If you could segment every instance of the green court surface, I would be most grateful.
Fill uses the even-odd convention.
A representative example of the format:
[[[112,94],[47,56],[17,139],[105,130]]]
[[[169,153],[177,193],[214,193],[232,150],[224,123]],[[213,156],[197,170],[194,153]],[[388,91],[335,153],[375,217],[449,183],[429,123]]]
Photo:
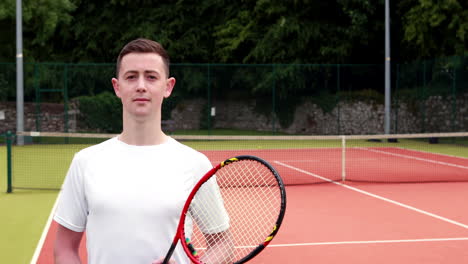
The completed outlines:
[[[1,214],[0,221],[0,262],[13,264],[28,263],[30,262],[42,233],[58,193],[58,191],[36,191],[17,190],[13,193],[7,194],[5,191],[5,184],[1,184],[0,203],[0,210]],[[2,183],[5,182],[2,176]]]
[[[29,190],[15,190],[14,193],[6,193],[6,146],[0,146],[0,213],[0,263],[22,264],[30,262],[47,221],[59,191]]]

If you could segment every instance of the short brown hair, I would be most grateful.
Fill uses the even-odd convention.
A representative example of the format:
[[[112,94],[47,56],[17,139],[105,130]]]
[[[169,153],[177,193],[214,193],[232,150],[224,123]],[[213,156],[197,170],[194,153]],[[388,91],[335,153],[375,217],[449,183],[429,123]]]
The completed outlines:
[[[165,69],[168,77],[169,77],[169,68],[170,60],[169,56],[167,52],[161,44],[155,41],[147,39],[142,38],[138,38],[126,44],[121,50],[117,59],[116,70],[116,75],[118,79],[118,77],[122,59],[125,55],[132,53],[155,53],[161,56],[165,65]]]

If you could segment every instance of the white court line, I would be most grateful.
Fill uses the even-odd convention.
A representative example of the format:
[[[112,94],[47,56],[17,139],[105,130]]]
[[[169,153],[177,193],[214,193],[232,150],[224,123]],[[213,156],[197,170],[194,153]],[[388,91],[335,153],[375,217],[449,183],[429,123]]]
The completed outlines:
[[[297,159],[293,160],[284,160],[284,162],[297,162],[302,163],[306,162],[310,163],[311,162],[315,163],[317,162],[321,163],[325,161],[324,160],[316,159],[312,159],[300,160]]]
[[[305,163],[303,162],[310,163],[334,163],[329,160],[325,159],[312,159],[300,160],[297,159],[293,160],[282,160],[283,162],[294,163]],[[372,158],[347,158],[347,160],[358,161],[378,161],[384,159],[382,158],[370,157]]]
[[[456,241],[468,241],[468,237],[461,237],[457,238],[436,238],[418,239],[414,239],[392,240],[382,240],[360,241],[347,241],[325,242],[303,243],[278,244],[271,244],[267,247],[288,247],[305,246],[309,246],[332,245],[337,245],[360,244],[371,244],[394,243],[405,243],[428,242],[433,242]]]
[[[448,166],[464,169],[468,169],[468,167],[456,164],[438,161],[430,159],[421,158],[413,156],[395,153],[389,152],[373,149],[361,147],[357,148],[369,151],[388,155],[395,156],[403,158],[412,159],[421,161],[431,163]]]
[[[267,246],[268,248],[275,247],[286,247],[309,246],[333,245],[339,245],[362,244],[374,244],[397,243],[407,243],[430,242],[435,242],[458,241],[468,241],[468,237],[458,237],[453,238],[437,238],[415,239],[411,239],[389,240],[380,240],[358,241],[344,241],[324,242],[302,243],[275,244],[270,244]],[[251,249],[258,247],[258,245],[252,245],[250,246],[235,246],[236,249],[253,248]],[[196,250],[206,250],[206,247],[197,247]]]
[[[36,264],[40,254],[51,225],[53,220],[53,216],[56,208],[58,204],[58,199],[59,195],[57,195],[57,197],[55,201],[51,212],[49,216],[45,226],[43,230],[42,234],[39,240],[32,258],[30,264]]]
[[[447,154],[443,153],[439,153],[427,151],[412,149],[410,149],[402,147],[392,147],[394,148],[408,151],[413,152],[426,154],[430,154],[439,156],[443,156],[448,157],[455,158],[463,160],[468,160],[468,158],[460,156]]]
[[[468,230],[468,225],[434,214],[414,207],[392,200],[378,195],[373,194],[357,188],[338,182],[331,180],[310,172],[294,167],[278,161],[274,161],[274,163],[278,164],[283,166],[300,172],[320,179],[340,186],[360,193],[371,197],[391,203],[408,209],[428,216],[450,223],[464,228]]]

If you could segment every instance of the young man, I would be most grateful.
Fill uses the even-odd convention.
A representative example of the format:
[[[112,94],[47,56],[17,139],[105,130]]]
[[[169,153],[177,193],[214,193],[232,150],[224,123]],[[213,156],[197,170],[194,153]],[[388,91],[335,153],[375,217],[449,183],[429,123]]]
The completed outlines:
[[[54,220],[59,224],[54,251],[56,263],[80,263],[78,249],[84,230],[86,232],[88,260],[89,264],[112,263],[125,263],[140,264],[161,263],[173,239],[183,205],[189,193],[199,178],[212,168],[210,161],[202,154],[175,141],[161,130],[161,106],[164,99],[170,96],[175,84],[176,80],[169,76],[169,56],[159,43],[145,39],[137,39],[127,44],[121,51],[117,60],[117,77],[111,80],[116,95],[121,99],[123,107],[123,130],[121,134],[100,144],[84,149],[75,155],[63,186]],[[171,263],[190,263],[179,245],[175,251]],[[217,224],[227,230],[229,226],[229,216],[221,214]]]

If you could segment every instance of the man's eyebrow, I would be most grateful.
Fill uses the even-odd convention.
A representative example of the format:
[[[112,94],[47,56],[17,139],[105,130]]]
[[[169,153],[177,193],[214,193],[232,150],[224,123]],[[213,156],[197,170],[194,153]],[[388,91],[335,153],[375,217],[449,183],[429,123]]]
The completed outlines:
[[[144,73],[147,74],[149,73],[154,74],[158,74],[158,75],[160,74],[159,71],[155,70],[145,70]],[[129,70],[125,72],[124,75],[131,74],[135,74],[139,72],[136,70]]]
[[[160,74],[159,71],[153,70],[145,70],[144,73],[148,73],[157,74],[159,75]]]
[[[139,72],[135,70],[129,70],[123,73],[125,75],[130,74],[134,74]]]
[[[161,74],[159,71],[155,70],[146,70],[145,69],[144,74],[154,74],[158,76],[162,75]],[[129,70],[125,72],[124,72],[122,76],[126,76],[130,74],[137,74],[140,72],[136,70]]]

